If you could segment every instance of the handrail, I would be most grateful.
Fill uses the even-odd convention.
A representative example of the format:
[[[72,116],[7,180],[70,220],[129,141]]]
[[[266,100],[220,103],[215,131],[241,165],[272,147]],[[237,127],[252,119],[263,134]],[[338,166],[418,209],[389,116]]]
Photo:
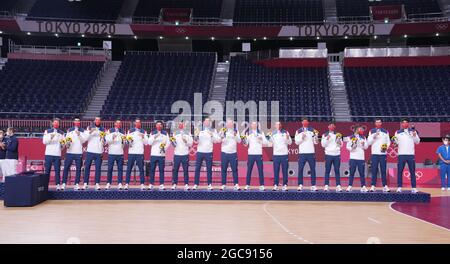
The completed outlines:
[[[9,11],[5,11],[1,10],[0,13],[0,19],[8,19],[13,18],[13,16],[11,12]]]
[[[49,17],[45,17],[25,16],[17,14],[16,14],[16,16],[24,17],[28,20],[43,21],[58,21],[77,22],[97,23],[106,23],[113,24],[117,23],[118,18],[114,20],[108,19],[101,19],[81,18],[67,18]]]
[[[128,50],[124,52],[125,55],[130,54],[136,54],[140,55],[149,54],[218,54],[214,52],[200,52],[182,51],[138,51]]]
[[[108,59],[110,59],[110,53],[106,50],[102,48],[88,47],[66,46],[51,46],[29,45],[19,45],[13,44],[9,46],[9,53],[26,53],[33,54],[56,55],[71,55],[88,56],[86,57],[93,56],[104,56]]]

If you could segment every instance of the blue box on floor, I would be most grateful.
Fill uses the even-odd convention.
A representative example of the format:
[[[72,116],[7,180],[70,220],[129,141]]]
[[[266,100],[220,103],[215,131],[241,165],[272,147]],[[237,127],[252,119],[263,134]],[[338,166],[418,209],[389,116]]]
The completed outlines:
[[[33,206],[38,204],[48,199],[48,191],[49,175],[45,174],[27,173],[23,173],[25,174],[20,174],[6,177],[5,179],[4,206],[9,207],[22,207]]]

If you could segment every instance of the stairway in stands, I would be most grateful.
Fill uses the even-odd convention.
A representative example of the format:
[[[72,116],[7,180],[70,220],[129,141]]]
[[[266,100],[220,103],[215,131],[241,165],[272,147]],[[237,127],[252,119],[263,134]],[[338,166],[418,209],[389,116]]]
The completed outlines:
[[[92,119],[97,116],[99,116],[103,106],[106,100],[117,73],[120,67],[122,61],[108,61],[106,67],[106,68],[101,77],[100,82],[92,99],[83,117],[85,119]]]
[[[324,19],[330,22],[336,22],[337,20],[337,15],[336,0],[322,0],[322,3],[324,11]]]
[[[5,66],[7,62],[8,59],[6,58],[0,58],[0,70],[2,70]]]
[[[349,104],[345,85],[345,81],[343,75],[343,70],[341,62],[328,62],[329,80],[330,95],[332,112],[334,117],[335,121],[351,121],[350,108]]]
[[[218,62],[216,70],[212,90],[210,94],[210,100],[216,100],[222,103],[223,106],[225,106],[226,95],[227,91],[228,75],[229,75],[230,63],[228,62]]]

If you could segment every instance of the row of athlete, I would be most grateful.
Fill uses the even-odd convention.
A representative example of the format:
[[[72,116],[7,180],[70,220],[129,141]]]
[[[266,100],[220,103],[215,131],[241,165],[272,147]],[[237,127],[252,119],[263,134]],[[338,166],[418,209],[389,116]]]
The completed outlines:
[[[206,163],[208,190],[213,190],[212,177],[213,143],[221,143],[221,165],[222,181],[221,190],[226,190],[227,170],[231,166],[234,186],[233,190],[240,190],[238,182],[238,169],[237,144],[241,143],[248,147],[248,159],[245,191],[249,190],[253,166],[257,165],[260,185],[259,190],[265,191],[262,152],[262,147],[269,146],[273,148],[273,163],[274,191],[278,191],[280,170],[282,174],[282,191],[288,191],[288,145],[293,143],[292,138],[288,131],[284,130],[280,122],[274,123],[274,129],[266,133],[259,130],[257,122],[252,122],[247,130],[241,134],[236,128],[233,120],[227,120],[225,127],[218,131],[212,127],[212,121],[208,118],[204,119],[201,129],[195,129],[193,136],[181,121],[174,132],[170,134],[164,130],[162,122],[157,122],[153,131],[149,134],[143,129],[140,118],[134,121],[134,127],[125,133],[122,129],[120,120],[115,121],[114,128],[107,130],[101,125],[101,119],[97,117],[92,125],[85,129],[81,128],[79,119],[74,119],[74,125],[65,133],[59,129],[59,119],[53,120],[52,127],[44,132],[43,142],[46,146],[45,157],[45,171],[49,174],[53,165],[55,172],[56,189],[62,190],[66,189],[69,168],[75,161],[76,173],[74,190],[84,190],[89,188],[90,166],[95,162],[95,190],[101,190],[100,182],[103,147],[108,144],[108,166],[106,190],[111,189],[113,168],[116,163],[118,172],[118,190],[129,189],[132,168],[136,165],[139,169],[141,190],[146,190],[144,168],[144,145],[151,145],[150,162],[150,181],[147,189],[154,189],[156,166],[159,170],[159,190],[165,190],[165,158],[168,147],[174,146],[172,189],[176,190],[178,183],[178,171],[182,166],[184,174],[184,190],[189,190],[189,155],[193,142],[197,143],[195,173],[193,190],[197,190],[200,183],[200,174],[202,163]],[[311,172],[311,191],[317,191],[316,176],[315,145],[320,143],[325,151],[325,182],[324,191],[330,191],[329,187],[331,168],[334,167],[337,193],[343,191],[340,182],[341,147],[345,142],[350,154],[350,167],[349,184],[346,191],[352,191],[353,181],[356,171],[360,174],[361,192],[375,191],[378,171],[380,170],[383,192],[390,192],[386,178],[386,151],[392,143],[398,146],[398,192],[402,192],[402,171],[407,163],[411,174],[412,193],[417,193],[415,176],[414,145],[419,143],[420,139],[416,130],[410,127],[407,119],[401,120],[401,127],[391,139],[388,131],[383,128],[381,119],[375,120],[375,128],[371,129],[365,138],[365,128],[358,125],[354,126],[354,133],[346,138],[335,131],[336,127],[333,121],[329,123],[328,130],[320,138],[318,131],[310,127],[308,118],[302,118],[302,127],[295,132],[294,141],[299,147],[298,170],[298,192],[303,190],[303,174],[304,168],[307,162]],[[370,190],[365,185],[365,151],[371,145],[372,179]],[[83,145],[87,141],[87,145],[83,186],[80,186]],[[128,145],[128,157],[125,184],[123,182],[124,147]],[[60,176],[61,154],[63,148],[67,148],[62,181]]]

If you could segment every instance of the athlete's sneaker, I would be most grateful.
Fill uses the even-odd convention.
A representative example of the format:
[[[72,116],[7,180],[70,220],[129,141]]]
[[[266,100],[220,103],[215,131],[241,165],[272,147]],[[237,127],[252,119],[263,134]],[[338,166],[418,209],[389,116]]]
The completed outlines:
[[[118,190],[122,190],[123,188],[122,183],[119,183],[117,187]]]
[[[82,190],[88,190],[89,187],[87,183],[84,183],[83,188],[82,186]]]
[[[198,189],[198,185],[195,184],[193,187],[193,189],[194,191]]]
[[[276,185],[274,185],[272,190],[274,191],[278,191],[278,186]]]
[[[415,193],[413,194],[418,193],[418,190],[416,188],[412,188],[411,193]]]
[[[145,185],[143,184],[140,185],[140,190],[143,191],[147,190],[146,189]],[[149,187],[149,189],[150,189],[150,188]]]
[[[177,188],[177,184],[173,184],[171,189],[174,190],[178,189]]]
[[[105,187],[105,190],[109,190],[110,188],[110,183],[107,183]]]
[[[401,193],[402,192],[402,188],[400,187],[398,187],[396,191],[397,193]]]
[[[165,188],[164,184],[160,184],[159,189],[159,190],[163,191],[161,190],[165,190]]]
[[[129,185],[127,182],[124,187],[124,190],[129,190]]]
[[[386,184],[383,188],[383,192],[390,192],[390,190],[388,186]]]
[[[265,191],[265,189],[264,185],[261,185],[259,188],[260,191]]]
[[[79,184],[75,184],[74,189],[74,191],[78,191],[80,189]]]
[[[245,191],[249,191],[250,190],[250,186],[248,185],[246,185],[244,189]]]
[[[361,187],[360,191],[364,193],[368,192],[368,188],[367,190],[366,186],[362,186],[364,187]]]
[[[288,191],[287,185],[283,185],[282,190],[283,191]]]
[[[318,190],[316,186],[315,185],[311,187],[311,191],[314,192],[316,192]]]
[[[222,185],[220,188],[221,191],[224,191],[226,189],[226,185]]]
[[[324,191],[327,192],[329,191],[329,186],[327,185],[324,186]]]
[[[207,188],[208,191],[212,191],[213,189],[213,188],[212,184],[209,184]]]
[[[352,190],[352,186],[348,186],[346,190],[347,192],[351,192]]]
[[[236,191],[240,191],[240,188],[238,184],[235,184],[233,190]]]
[[[336,188],[336,192],[342,192],[342,188],[341,185],[337,185]]]
[[[370,192],[375,192],[376,190],[376,188],[373,184],[370,189]]]
[[[188,184],[185,184],[184,189],[185,191],[189,191],[190,189]]]
[[[95,185],[95,190],[97,191],[101,190],[100,186],[97,182]]]
[[[60,191],[61,189],[60,184],[57,184],[56,187],[56,191]]]
[[[66,187],[66,185],[64,182],[61,187],[61,191],[64,191]]]
[[[304,185],[300,184],[297,189],[297,191],[302,191],[303,190],[303,186]]]

